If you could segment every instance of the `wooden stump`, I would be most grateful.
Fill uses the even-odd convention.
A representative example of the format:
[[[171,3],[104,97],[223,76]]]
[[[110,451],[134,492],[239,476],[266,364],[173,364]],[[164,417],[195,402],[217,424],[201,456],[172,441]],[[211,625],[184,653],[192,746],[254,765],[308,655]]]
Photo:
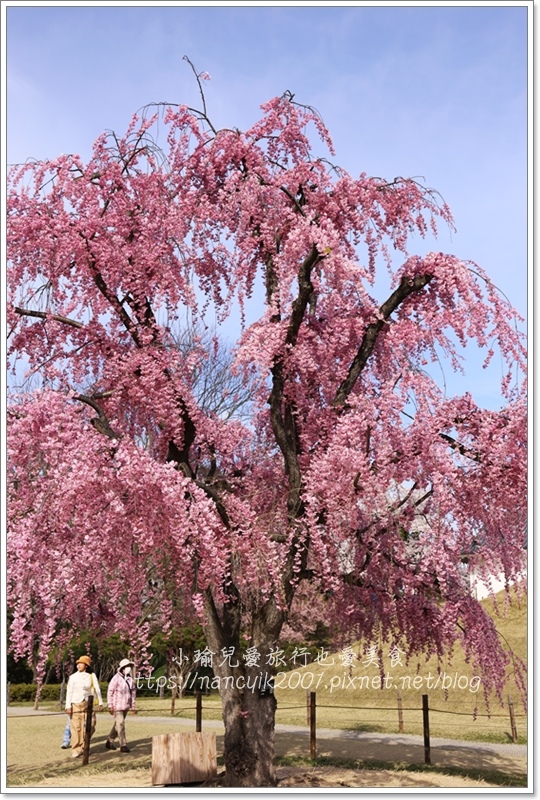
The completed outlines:
[[[201,782],[217,776],[216,734],[213,730],[208,732],[185,732],[156,735],[152,737],[152,785],[172,785]]]

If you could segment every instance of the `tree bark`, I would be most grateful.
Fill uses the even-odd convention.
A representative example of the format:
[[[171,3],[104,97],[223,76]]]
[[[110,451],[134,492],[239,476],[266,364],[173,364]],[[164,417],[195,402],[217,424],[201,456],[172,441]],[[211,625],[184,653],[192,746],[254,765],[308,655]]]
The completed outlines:
[[[238,676],[236,682],[220,680],[220,689],[225,727],[224,744],[224,757],[226,772],[225,785],[233,787],[271,787],[276,785],[274,733],[276,708],[277,704],[274,694],[268,683],[271,674],[264,669],[245,670],[245,685]]]
[[[225,729],[224,738],[225,785],[232,787],[271,787],[276,785],[274,733],[277,703],[273,691],[273,667],[268,664],[268,654],[276,647],[280,631],[286,615],[270,600],[252,616],[252,637],[250,645],[259,656],[257,663],[252,665],[242,658],[239,643],[240,626],[227,624],[236,615],[229,609],[223,608],[223,622],[213,603],[207,595],[207,620],[205,631],[209,649],[216,654],[213,663],[214,676],[221,696],[223,719]],[[223,657],[225,653],[231,654],[228,659]]]

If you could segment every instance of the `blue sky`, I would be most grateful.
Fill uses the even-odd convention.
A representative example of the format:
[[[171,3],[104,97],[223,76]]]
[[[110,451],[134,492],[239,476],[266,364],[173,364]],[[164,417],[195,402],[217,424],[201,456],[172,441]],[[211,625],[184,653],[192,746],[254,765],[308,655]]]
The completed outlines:
[[[213,78],[205,87],[209,113],[216,126],[248,126],[258,118],[259,104],[289,88],[298,100],[317,107],[330,131],[337,151],[335,160],[354,175],[363,172],[392,179],[396,176],[421,176],[426,185],[439,190],[454,212],[458,232],[451,236],[443,230],[437,248],[480,263],[524,316],[527,308],[527,13],[532,14],[532,3],[462,5],[438,3],[430,5],[344,3],[340,5],[212,4],[92,4],[72,6],[5,2],[7,60],[7,163],[74,152],[87,156],[94,138],[107,128],[123,132],[133,112],[153,100],[197,105],[199,98],[193,75],[182,57],[186,53],[200,71],[207,70]],[[501,368],[479,375],[475,358],[468,379],[479,401],[492,405]],[[456,381],[456,391],[470,386]]]

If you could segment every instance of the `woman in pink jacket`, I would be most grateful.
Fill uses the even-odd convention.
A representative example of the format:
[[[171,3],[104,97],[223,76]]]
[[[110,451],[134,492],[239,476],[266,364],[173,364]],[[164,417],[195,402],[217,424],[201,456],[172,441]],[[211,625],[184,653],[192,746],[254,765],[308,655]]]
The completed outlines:
[[[131,752],[127,745],[125,730],[125,717],[130,709],[134,712],[136,697],[136,687],[131,672],[134,663],[128,659],[124,659],[120,662],[118,670],[109,683],[107,697],[108,712],[114,716],[114,723],[105,744],[106,749],[115,749],[114,740],[118,737],[121,752]]]

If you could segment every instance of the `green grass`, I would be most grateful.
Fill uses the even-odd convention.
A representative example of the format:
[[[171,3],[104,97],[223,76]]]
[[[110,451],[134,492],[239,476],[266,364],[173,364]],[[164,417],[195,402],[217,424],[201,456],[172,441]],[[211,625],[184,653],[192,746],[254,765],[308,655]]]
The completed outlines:
[[[398,717],[396,707],[385,707],[375,705],[382,700],[378,695],[371,699],[372,707],[364,707],[367,698],[349,695],[349,706],[327,705],[328,697],[317,694],[317,728],[353,730],[374,733],[398,733]],[[475,723],[468,711],[465,715],[443,714],[432,709],[430,713],[430,732],[432,737],[437,737],[496,743],[512,743],[509,716],[504,708],[501,716],[494,716],[490,719],[479,717]],[[292,697],[289,693],[278,696],[277,723],[307,727],[307,706],[305,693]],[[170,699],[146,697],[137,700],[139,718],[158,716],[169,718],[171,706]],[[423,729],[420,697],[416,708],[403,708],[404,733],[422,735]],[[203,696],[203,723],[213,721],[222,723],[222,709],[219,695]],[[176,702],[174,718],[195,720],[195,706],[189,697]],[[518,743],[527,744],[526,717],[517,717]],[[57,710],[49,704],[39,706],[43,710]],[[32,707],[33,703],[27,703],[26,707]]]

